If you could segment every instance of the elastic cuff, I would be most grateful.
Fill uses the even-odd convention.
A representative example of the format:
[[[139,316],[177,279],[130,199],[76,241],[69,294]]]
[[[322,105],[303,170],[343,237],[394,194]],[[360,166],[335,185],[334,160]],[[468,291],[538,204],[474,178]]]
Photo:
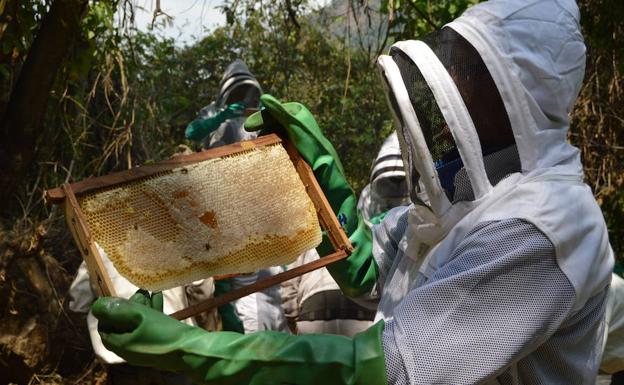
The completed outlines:
[[[355,383],[359,385],[388,385],[386,370],[384,352],[382,345],[382,337],[385,325],[383,319],[365,331],[354,335],[355,365]]]

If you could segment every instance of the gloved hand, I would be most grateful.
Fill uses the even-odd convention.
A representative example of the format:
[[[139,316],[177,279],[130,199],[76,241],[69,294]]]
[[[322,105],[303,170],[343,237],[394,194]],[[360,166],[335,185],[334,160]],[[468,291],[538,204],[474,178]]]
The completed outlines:
[[[306,107],[299,103],[282,103],[265,93],[261,98],[264,109],[250,116],[245,123],[245,130],[252,131],[263,129],[263,132],[276,130],[285,131],[288,137],[311,167],[316,178],[354,247],[353,252],[347,259],[331,264],[327,268],[344,293],[348,296],[355,297],[369,293],[372,289],[378,277],[378,267],[372,256],[372,233],[357,210],[357,199],[346,178],[338,156],[332,144],[325,138],[312,115]],[[327,243],[317,249],[320,255],[328,255]]]
[[[147,290],[143,289],[139,289],[130,297],[130,301],[149,307],[160,312],[163,312],[164,302],[163,292],[156,292],[151,295]]]
[[[145,305],[154,304],[154,299],[146,299],[145,293],[138,293],[130,300],[108,297],[99,298],[92,307],[93,315],[99,320],[98,329],[105,346],[132,364],[153,367],[170,371],[183,371],[198,383],[227,385],[232,384],[323,384],[328,385],[337,384],[382,385],[387,383],[381,337],[384,325],[383,320],[366,331],[351,338],[335,335],[316,335],[296,336],[275,332],[259,332],[247,335],[229,332],[209,332],[183,323]]]
[[[195,141],[201,141],[208,135],[219,127],[226,120],[242,116],[244,115],[245,105],[241,103],[234,103],[229,105],[223,110],[210,118],[204,119],[197,119],[191,122],[187,127],[185,133],[186,138]]]
[[[233,103],[229,105],[219,114],[223,116],[224,120],[231,119],[237,117],[243,116],[246,107],[245,104],[241,103]]]

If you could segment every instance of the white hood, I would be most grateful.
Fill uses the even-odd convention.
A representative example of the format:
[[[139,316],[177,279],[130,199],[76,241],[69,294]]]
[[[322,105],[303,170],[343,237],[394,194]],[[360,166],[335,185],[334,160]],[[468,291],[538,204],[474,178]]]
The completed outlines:
[[[567,142],[569,115],[580,88],[584,74],[585,60],[585,48],[579,25],[579,10],[572,0],[492,0],[472,7],[460,17],[446,26],[468,42],[480,57],[499,94],[512,131],[523,174],[550,172],[568,175],[583,175],[579,151]],[[462,85],[456,82],[446,66],[429,45],[438,43],[411,40],[396,42],[390,52],[398,52],[411,60],[427,83],[452,136],[462,163],[462,172],[470,182],[475,202],[490,194],[498,180],[493,181],[490,172],[492,161],[486,165],[481,139],[480,124],[472,114],[475,103],[462,98]],[[413,175],[418,175],[419,184],[427,193],[433,213],[438,217],[444,217],[453,206],[463,206],[460,211],[470,210],[471,202],[453,203],[435,166],[439,158],[432,157],[431,141],[423,132],[427,123],[412,102],[414,78],[402,71],[392,57],[383,55],[379,59],[379,64],[401,138],[405,161],[412,182],[411,189],[418,190]],[[471,71],[469,66],[458,71]]]
[[[578,174],[582,173],[579,151],[567,142],[570,112],[578,95],[584,75],[586,50],[579,24],[580,15],[576,3],[572,0],[493,0],[473,6],[459,18],[448,25],[469,41],[481,55],[498,87],[506,107],[514,133],[524,172],[550,167],[561,166],[561,172]]]
[[[474,6],[429,39],[395,42],[389,56],[380,57],[379,62],[391,107],[395,114],[398,132],[403,132],[402,152],[407,152],[415,173],[424,186],[431,202],[430,209],[415,205],[410,206],[407,230],[399,247],[411,258],[425,276],[447,263],[459,241],[470,232],[476,223],[519,219],[531,223],[554,244],[558,264],[576,290],[575,311],[581,308],[589,298],[601,292],[610,280],[613,258],[603,217],[588,186],[584,182],[579,150],[568,143],[569,115],[581,86],[585,64],[585,46],[580,32],[578,8],[573,0],[492,0]],[[468,180],[475,198],[457,201],[449,199],[433,160],[440,144],[426,137],[432,133],[441,137],[442,146],[448,141],[454,143],[463,167],[454,177],[462,176],[462,182]],[[490,156],[503,153],[509,149],[515,150],[517,170],[493,181],[491,169],[505,163]],[[487,155],[482,144],[505,133],[515,144]],[[403,278],[396,278],[396,299],[407,293],[414,278],[406,273]],[[507,115],[486,129],[488,117],[500,113],[502,108]],[[479,98],[481,89],[487,89],[492,98]],[[426,125],[437,118],[435,131]]]

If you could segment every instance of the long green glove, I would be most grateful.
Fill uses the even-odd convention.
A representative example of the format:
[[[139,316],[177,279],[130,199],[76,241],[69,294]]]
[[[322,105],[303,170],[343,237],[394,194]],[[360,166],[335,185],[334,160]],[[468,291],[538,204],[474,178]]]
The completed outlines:
[[[229,332],[209,332],[180,322],[149,307],[150,300],[141,299],[142,293],[138,293],[130,300],[108,297],[99,298],[92,307],[93,315],[99,320],[98,327],[104,346],[126,359],[131,364],[156,367],[163,370],[184,372],[198,383],[229,385],[293,384],[302,385],[311,384],[338,385],[354,384],[365,385],[383,385],[387,383],[381,337],[384,325],[382,321],[367,330],[351,338],[335,335],[316,335],[294,336],[277,332],[259,332],[246,335]]]
[[[352,254],[346,259],[330,265],[327,268],[344,293],[348,296],[354,297],[371,292],[378,276],[378,267],[372,256],[372,233],[357,210],[357,199],[345,177],[342,165],[332,144],[325,138],[312,115],[306,107],[299,103],[281,103],[267,93],[260,98],[265,109],[250,116],[245,123],[245,130],[252,131],[263,129],[268,131],[275,130],[285,131],[288,137],[311,167],[316,178],[354,247]],[[320,255],[327,255],[327,249],[323,247],[318,249]]]
[[[227,106],[224,110],[209,118],[205,119],[197,119],[191,122],[187,127],[185,133],[185,138],[196,141],[201,141],[209,134],[218,128],[224,121],[237,117],[243,116],[245,108],[245,105],[240,103],[234,103]]]

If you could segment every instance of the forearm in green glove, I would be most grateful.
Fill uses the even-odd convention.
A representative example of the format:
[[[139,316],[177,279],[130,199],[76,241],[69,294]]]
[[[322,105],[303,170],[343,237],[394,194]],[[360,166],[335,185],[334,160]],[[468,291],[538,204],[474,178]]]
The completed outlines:
[[[237,117],[243,116],[245,107],[243,104],[238,103],[234,103],[227,106],[224,110],[209,118],[205,119],[197,119],[191,122],[187,127],[185,133],[185,137],[190,140],[201,141],[209,134],[217,129],[224,121]]]
[[[210,332],[182,323],[147,306],[150,301],[141,301],[137,293],[131,301],[118,298],[104,297],[97,300],[92,307],[93,315],[99,320],[98,329],[105,346],[134,365],[150,366],[169,371],[182,371],[198,383],[227,385],[232,384],[262,385],[267,384],[382,385],[387,383],[381,337],[384,325],[383,320],[366,331],[351,338],[335,335],[318,335],[296,336],[275,332],[259,332],[246,335],[229,332]]]
[[[354,297],[370,292],[377,280],[378,268],[372,256],[372,237],[370,229],[366,226],[357,210],[357,199],[345,177],[342,165],[332,144],[325,138],[312,115],[306,107],[299,103],[281,103],[272,96],[265,94],[261,98],[264,109],[250,116],[245,123],[245,128],[250,131],[262,129],[273,130],[282,130],[286,132],[290,141],[294,144],[304,159],[310,164],[315,176],[354,247],[352,254],[346,259],[330,265],[328,269],[345,294]],[[326,251],[319,247],[319,254],[326,255]]]

